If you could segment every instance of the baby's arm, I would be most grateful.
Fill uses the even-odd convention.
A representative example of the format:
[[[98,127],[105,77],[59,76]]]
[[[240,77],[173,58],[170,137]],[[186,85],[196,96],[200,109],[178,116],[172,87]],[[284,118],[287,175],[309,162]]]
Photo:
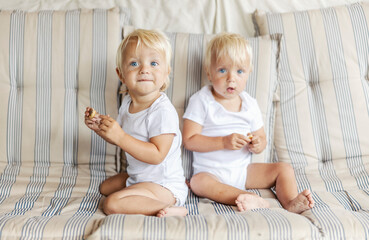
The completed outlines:
[[[246,145],[247,145],[247,141],[245,136],[241,134],[234,133],[223,137],[221,136],[217,137],[213,137],[205,136],[201,134],[202,130],[202,125],[188,119],[184,119],[183,132],[183,141],[185,148],[191,151],[202,152],[207,152],[226,149],[232,150],[236,150],[240,149]]]
[[[101,116],[101,121],[99,135],[107,141],[111,143],[116,145],[132,156],[136,159],[149,164],[160,164],[164,160],[170,149],[174,138],[174,134],[162,134],[158,136],[151,138],[149,142],[142,141],[135,138],[125,132],[121,127],[115,120],[108,116]]]
[[[257,154],[262,152],[265,148],[267,144],[266,137],[264,129],[264,127],[263,127],[258,130],[248,134],[248,136],[252,136],[253,137],[248,140],[249,143],[248,148],[250,152],[255,153]]]

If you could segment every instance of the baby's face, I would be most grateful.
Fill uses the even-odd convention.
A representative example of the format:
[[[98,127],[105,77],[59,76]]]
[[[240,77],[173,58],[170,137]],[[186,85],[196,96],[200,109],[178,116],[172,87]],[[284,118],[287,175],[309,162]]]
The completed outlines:
[[[244,62],[246,63],[235,64],[229,56],[224,56],[216,60],[214,56],[212,59],[210,68],[207,70],[208,80],[212,83],[214,91],[213,93],[219,98],[224,99],[232,99],[236,97],[245,89],[248,76],[250,71],[250,67],[248,63]]]
[[[159,52],[155,50],[144,45],[141,45],[136,49],[137,41],[130,41],[125,50],[125,54],[123,58],[122,69],[122,81],[128,89],[130,94],[136,94],[140,96],[145,96],[151,94],[157,94],[165,82],[169,74],[169,68],[167,63],[165,57],[164,53]]]

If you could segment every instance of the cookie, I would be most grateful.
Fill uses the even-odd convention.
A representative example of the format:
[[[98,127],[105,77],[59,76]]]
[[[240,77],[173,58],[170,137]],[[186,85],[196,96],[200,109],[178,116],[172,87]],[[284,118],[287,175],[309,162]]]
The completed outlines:
[[[96,111],[92,108],[90,108],[89,113],[89,118],[92,119],[93,119],[96,114]]]

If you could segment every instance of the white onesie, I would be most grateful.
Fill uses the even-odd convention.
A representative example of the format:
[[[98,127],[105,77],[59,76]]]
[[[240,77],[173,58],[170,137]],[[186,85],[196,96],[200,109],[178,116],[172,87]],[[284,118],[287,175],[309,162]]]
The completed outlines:
[[[243,91],[240,95],[242,102],[242,106],[240,112],[229,112],[219,103],[214,98],[211,92],[212,86],[205,86],[191,97],[183,118],[191,120],[203,126],[202,134],[206,136],[226,136],[233,133],[237,133],[245,135],[250,132],[256,131],[263,127],[262,114],[255,99],[247,93]],[[251,154],[245,147],[239,150],[227,150],[227,149],[209,152],[193,152],[193,164],[194,174],[202,172],[208,172],[216,176],[221,182],[235,187],[244,190],[246,182],[247,167],[251,159]]]
[[[163,134],[174,134],[175,136],[170,149],[166,157],[160,164],[156,165],[148,164],[140,161],[131,156],[130,154],[126,153],[128,166],[127,171],[129,177],[126,182],[127,187],[134,184],[142,182],[152,182],[160,185],[170,190],[177,200],[176,206],[182,206],[187,198],[188,189],[185,180],[181,157],[181,144],[182,140],[181,133],[179,129],[179,125],[178,114],[165,93],[161,93],[161,95],[149,108],[137,113],[129,113],[129,108],[131,101],[131,97],[126,95],[119,110],[119,115],[117,121],[125,132],[139,140],[149,142],[150,138]]]

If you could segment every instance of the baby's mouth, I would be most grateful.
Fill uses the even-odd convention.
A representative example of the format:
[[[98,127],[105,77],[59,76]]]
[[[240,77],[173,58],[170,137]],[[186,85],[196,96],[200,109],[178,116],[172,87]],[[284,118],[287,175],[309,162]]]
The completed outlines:
[[[236,89],[232,87],[228,87],[227,90],[228,93],[234,93]]]

